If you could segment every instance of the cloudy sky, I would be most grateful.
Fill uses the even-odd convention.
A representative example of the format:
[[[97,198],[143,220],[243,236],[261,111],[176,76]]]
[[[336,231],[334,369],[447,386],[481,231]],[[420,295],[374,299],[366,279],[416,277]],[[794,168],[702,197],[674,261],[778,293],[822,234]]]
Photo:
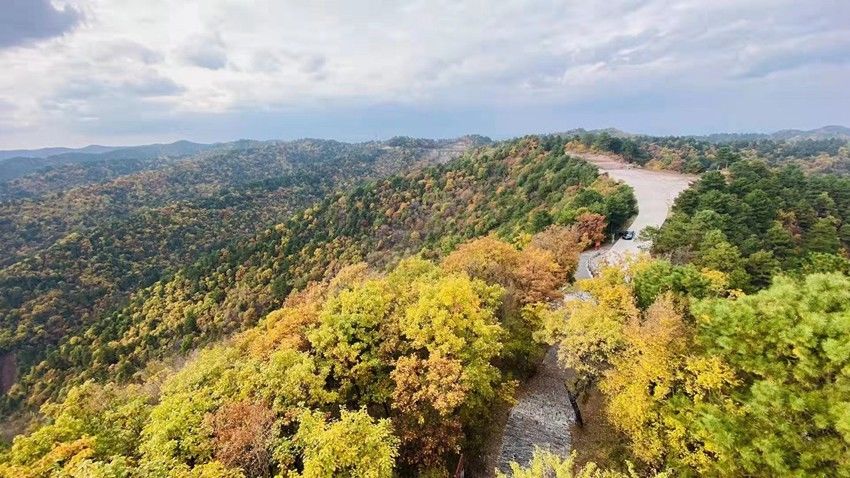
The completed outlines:
[[[324,137],[351,140],[383,138],[399,134],[431,137],[478,133],[500,137],[577,128],[615,127],[652,134],[688,134],[724,131],[764,131],[850,123],[850,0],[634,0],[580,1],[506,0],[385,0],[0,0],[0,148],[98,144],[129,144],[186,139],[208,142],[244,138]]]

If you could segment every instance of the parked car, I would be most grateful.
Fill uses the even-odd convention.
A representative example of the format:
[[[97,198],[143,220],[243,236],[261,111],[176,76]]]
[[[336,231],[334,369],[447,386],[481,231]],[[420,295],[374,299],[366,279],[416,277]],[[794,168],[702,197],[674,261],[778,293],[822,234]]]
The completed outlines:
[[[634,231],[628,230],[630,231],[624,231],[622,235],[622,238],[625,240],[630,240],[634,239],[635,235]]]

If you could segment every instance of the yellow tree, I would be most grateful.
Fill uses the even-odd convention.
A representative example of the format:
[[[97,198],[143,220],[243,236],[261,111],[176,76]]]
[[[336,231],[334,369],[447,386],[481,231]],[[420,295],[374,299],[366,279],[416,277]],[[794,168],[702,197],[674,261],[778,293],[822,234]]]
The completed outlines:
[[[581,414],[576,400],[587,392],[610,366],[610,361],[625,347],[624,327],[627,322],[636,318],[638,313],[631,287],[626,281],[624,271],[616,266],[605,266],[596,277],[577,282],[578,294],[565,302],[563,307],[557,310],[544,312],[541,330],[535,335],[539,340],[558,345],[558,358],[560,365],[575,370],[574,379],[566,387],[580,427],[582,423]]]
[[[338,381],[341,395],[350,398],[354,404],[386,403],[390,393],[389,373],[392,365],[391,351],[385,354],[385,338],[392,336],[384,331],[390,320],[394,299],[384,279],[372,279],[349,289],[342,290],[327,301],[320,314],[320,325],[308,334],[309,340],[321,363],[331,369],[333,377]]]
[[[718,451],[708,444],[693,425],[696,421],[699,409],[709,395],[720,393],[734,381],[734,374],[718,357],[701,355],[695,348],[692,328],[686,323],[671,293],[665,293],[649,308],[642,319],[632,318],[624,329],[625,348],[611,359],[611,366],[599,386],[606,398],[606,413],[611,423],[629,438],[631,450],[638,459],[654,467],[660,466],[667,462],[682,463],[704,473]]]
[[[564,269],[555,259],[554,254],[550,251],[536,246],[532,244],[522,250],[519,256],[519,265],[515,273],[521,291],[520,302],[524,304],[554,300],[560,296],[558,289],[568,280]]]
[[[549,451],[537,449],[533,454],[531,462],[524,467],[515,462],[510,463],[511,471],[507,474],[497,470],[496,478],[635,478],[639,476],[629,464],[627,473],[599,468],[593,461],[580,467],[575,464],[576,454],[572,453],[568,458],[562,458]],[[669,478],[668,472],[650,475],[643,475],[649,478]]]
[[[500,371],[491,364],[502,348],[503,329],[498,324],[494,313],[504,293],[500,286],[491,286],[463,275],[449,275],[420,284],[416,300],[409,305],[399,319],[400,330],[411,349],[409,355],[400,358],[393,373],[395,387],[393,407],[400,413],[397,421],[403,441],[403,458],[405,462],[424,468],[432,468],[440,463],[447,452],[456,451],[462,434],[461,425],[465,415],[482,410],[495,397],[495,388],[501,378]]]
[[[388,420],[374,420],[363,410],[354,412],[342,410],[339,420],[328,422],[322,412],[307,412],[301,418],[301,424],[295,438],[296,442],[303,447],[303,471],[300,476],[304,478],[331,478],[335,477],[366,478],[388,478],[392,476],[399,441],[394,437]]]
[[[442,261],[442,269],[451,272],[464,272],[470,276],[487,282],[500,284],[511,292],[518,288],[516,281],[515,272],[518,268],[520,263],[519,251],[512,245],[499,240],[492,236],[488,236],[467,242],[459,246]]]
[[[465,373],[463,364],[458,360],[435,355],[426,359],[410,356],[400,358],[392,375],[395,385],[393,396],[393,407],[400,414],[393,420],[402,442],[401,458],[409,465],[422,468],[437,468],[444,464],[443,460],[446,454],[457,451],[462,435],[462,422],[458,412],[467,399],[470,391],[469,385],[465,383]]]
[[[532,244],[521,251],[509,244],[492,237],[485,237],[468,242],[460,246],[443,260],[442,267],[449,272],[464,272],[474,278],[501,285],[507,290],[511,300],[520,306],[536,302],[551,300],[558,296],[558,290],[567,280],[565,269],[557,261],[555,255],[551,250]]]
[[[576,227],[568,227],[557,225],[552,225],[533,236],[530,243],[531,245],[548,251],[552,253],[555,260],[561,268],[566,277],[572,277],[576,269],[579,259],[579,254],[590,244],[587,240],[582,238],[581,234]]]

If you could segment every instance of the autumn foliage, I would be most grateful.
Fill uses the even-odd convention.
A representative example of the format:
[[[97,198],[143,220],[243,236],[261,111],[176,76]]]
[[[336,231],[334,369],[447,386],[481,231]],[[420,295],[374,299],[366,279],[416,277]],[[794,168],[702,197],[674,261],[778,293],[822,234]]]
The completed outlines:
[[[552,226],[573,230],[584,213],[604,216],[609,229],[616,228],[635,210],[630,189],[598,174],[594,166],[565,154],[557,138],[528,137],[472,150],[447,163],[408,169],[424,151],[389,148],[376,144],[350,145],[329,141],[310,141],[264,147],[187,163],[172,170],[123,179],[120,187],[95,186],[60,197],[0,207],[0,215],[11,222],[2,245],[19,252],[33,250],[33,257],[8,256],[14,263],[0,271],[0,354],[15,353],[19,368],[17,384],[0,399],[0,413],[36,407],[88,379],[132,381],[148,363],[191,351],[256,325],[270,313],[280,309],[289,295],[361,261],[380,268],[415,253],[436,261],[471,239],[491,235],[512,242]],[[527,296],[514,298],[527,302],[550,297],[554,278],[570,275],[573,253],[535,244],[553,253],[560,270],[545,270],[545,253],[526,252],[528,270],[514,272]],[[297,341],[300,349],[306,339],[277,328],[260,341]],[[317,320],[314,310],[287,311],[293,320]],[[582,226],[593,237],[603,219]],[[43,243],[59,236],[63,241],[45,249]],[[305,161],[292,171],[290,155]],[[88,220],[107,224],[89,228]],[[16,232],[33,230],[31,238]],[[55,213],[70,210],[68,217]]]
[[[850,440],[845,430],[842,391],[847,389],[846,377],[840,372],[850,363],[844,347],[850,340],[847,326],[850,282],[841,274],[817,274],[797,279],[778,277],[771,287],[749,297],[727,287],[723,272],[640,258],[624,264],[604,267],[597,277],[577,283],[584,296],[566,302],[562,309],[545,313],[540,337],[559,346],[559,361],[576,372],[577,382],[571,385],[578,394],[596,386],[603,393],[607,421],[628,440],[631,457],[648,472],[666,469],[678,475],[715,476],[849,476],[847,461]]]
[[[72,390],[65,402],[45,407],[49,422],[31,434],[18,437],[0,465],[0,476],[51,476],[310,477],[344,476],[374,478],[429,473],[441,475],[461,450],[471,444],[469,435],[483,429],[490,411],[513,387],[511,366],[536,359],[530,314],[539,313],[567,278],[551,251],[534,244],[559,235],[564,231],[550,231],[521,249],[491,237],[469,242],[447,257],[442,267],[417,257],[404,259],[384,274],[359,264],[342,269],[334,278],[313,284],[290,296],[283,307],[270,313],[259,325],[198,353],[179,370],[154,372],[143,384],[126,386],[89,384]]]

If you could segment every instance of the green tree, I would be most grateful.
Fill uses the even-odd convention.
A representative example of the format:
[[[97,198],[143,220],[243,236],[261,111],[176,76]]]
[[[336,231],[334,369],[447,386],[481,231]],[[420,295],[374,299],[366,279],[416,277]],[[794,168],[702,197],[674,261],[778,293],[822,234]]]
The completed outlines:
[[[744,267],[750,279],[750,286],[759,289],[766,287],[770,284],[772,278],[780,269],[779,261],[775,258],[772,251],[759,250],[746,258]]]
[[[844,244],[845,248],[850,248],[850,222],[845,222],[839,230],[839,237],[842,243]]]
[[[778,221],[774,221],[767,231],[764,239],[765,245],[773,251],[775,256],[784,262],[787,266],[794,263],[797,259],[798,247],[793,235]]]
[[[835,225],[835,221],[831,218],[819,218],[814,224],[808,233],[805,238],[805,249],[810,252],[833,253],[838,252],[840,245],[838,233]]]
[[[724,272],[729,277],[730,287],[744,289],[748,288],[750,279],[744,268],[744,264],[739,249],[728,241],[725,235],[719,230],[712,230],[707,233],[699,246],[698,257],[693,261],[696,266]]]
[[[779,277],[768,290],[736,300],[708,300],[693,307],[699,326],[699,340],[709,356],[720,356],[735,372],[738,384],[726,398],[707,410],[700,424],[714,448],[722,452],[715,466],[718,474],[762,476],[850,476],[850,377],[846,372],[850,366],[850,278],[835,274],[814,274],[800,281]]]

